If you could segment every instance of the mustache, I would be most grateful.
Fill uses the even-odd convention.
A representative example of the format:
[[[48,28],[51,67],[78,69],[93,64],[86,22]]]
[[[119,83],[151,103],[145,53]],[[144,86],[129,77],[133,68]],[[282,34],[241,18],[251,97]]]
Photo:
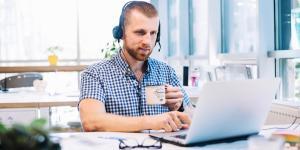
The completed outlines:
[[[151,46],[150,45],[148,46],[142,46],[138,48],[140,49],[144,49],[151,50]]]
[[[151,45],[149,44],[144,44],[139,47],[139,48],[144,49],[151,49]]]

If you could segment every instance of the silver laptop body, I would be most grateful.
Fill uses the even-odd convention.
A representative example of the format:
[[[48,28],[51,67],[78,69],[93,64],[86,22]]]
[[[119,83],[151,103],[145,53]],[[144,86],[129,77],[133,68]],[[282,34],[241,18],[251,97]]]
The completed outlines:
[[[239,137],[243,137],[258,133],[263,125],[268,113],[270,109],[271,103],[274,98],[280,83],[280,79],[275,78],[273,79],[238,80],[230,81],[223,81],[209,82],[203,86],[203,87],[194,112],[191,125],[188,130],[176,132],[151,134],[150,137],[160,138],[165,141],[185,146],[194,145],[198,143],[215,143],[212,141],[219,141],[225,139],[234,139]]]

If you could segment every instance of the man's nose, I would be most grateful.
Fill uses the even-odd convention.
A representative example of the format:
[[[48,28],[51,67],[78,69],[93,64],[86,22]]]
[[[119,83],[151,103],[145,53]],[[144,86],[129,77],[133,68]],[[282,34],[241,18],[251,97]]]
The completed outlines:
[[[151,41],[151,36],[149,32],[147,35],[146,33],[143,37],[143,44],[148,45],[150,45]]]

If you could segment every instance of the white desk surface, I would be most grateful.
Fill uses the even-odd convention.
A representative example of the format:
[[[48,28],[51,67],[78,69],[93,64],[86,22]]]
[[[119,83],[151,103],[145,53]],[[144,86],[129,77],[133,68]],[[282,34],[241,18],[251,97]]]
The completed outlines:
[[[13,92],[9,92],[7,93],[1,92],[0,95],[0,108],[38,108],[43,107],[64,106],[70,106],[77,107],[78,101],[79,101],[78,94],[69,94],[64,95],[60,94],[51,96],[46,93],[23,92],[19,92],[17,93]]]
[[[82,149],[86,150],[103,149],[108,150],[115,149],[119,149],[119,141],[115,139],[108,139],[111,138],[132,138],[136,139],[141,144],[143,140],[147,138],[151,138],[147,135],[150,133],[146,132],[140,133],[134,133],[112,132],[84,132],[62,133],[53,133],[52,136],[57,137],[62,137],[61,142],[60,142],[63,150],[70,150],[68,149],[77,150],[82,150]],[[174,150],[181,149],[189,149],[212,150],[247,150],[248,148],[248,144],[246,140],[241,140],[243,141],[238,141],[231,143],[223,143],[203,146],[201,147],[182,147],[167,143],[162,143],[162,149]],[[265,137],[269,137],[274,130],[265,130],[260,133],[260,135],[264,135]]]
[[[52,133],[51,135],[55,137],[61,137],[60,143],[63,150],[70,150],[68,149],[77,150],[90,150],[101,149],[110,150],[119,149],[119,143],[118,138],[133,138],[137,140],[141,144],[144,139],[149,138],[149,131],[144,131],[146,132],[136,133],[112,132],[86,132]],[[243,140],[230,143],[223,143],[208,145],[200,147],[182,147],[167,143],[162,143],[162,149],[171,150],[191,149],[208,150],[248,150],[248,144],[247,140]],[[263,127],[263,129],[267,129],[269,130],[263,130],[258,134],[266,137],[270,137],[273,132],[278,129],[270,129],[276,127],[286,127],[291,125],[268,125]],[[300,131],[300,127],[297,125],[293,125],[290,129],[297,127],[294,131]],[[116,139],[110,139],[114,137]]]
[[[105,139],[105,137],[108,138],[133,138],[137,140],[140,144],[145,138],[150,138],[147,133],[131,133],[111,132],[80,132],[76,133],[57,133],[52,135],[62,137],[61,144],[63,150],[83,150],[81,149],[87,150],[104,149],[106,150],[119,149],[119,141],[115,139]],[[247,141],[236,141],[238,142],[228,143],[224,143],[204,146],[202,147],[182,147],[167,143],[163,143],[162,148],[163,149],[173,150],[182,149],[190,149],[213,150],[225,150],[242,150],[247,149]]]

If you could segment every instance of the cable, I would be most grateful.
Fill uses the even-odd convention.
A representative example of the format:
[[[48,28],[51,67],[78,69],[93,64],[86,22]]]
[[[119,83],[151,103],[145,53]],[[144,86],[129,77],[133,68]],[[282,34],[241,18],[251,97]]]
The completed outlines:
[[[295,130],[300,126],[300,122],[292,129]]]
[[[299,118],[300,120],[300,117],[295,117],[294,121],[287,127],[275,127],[262,129],[262,130],[266,130],[277,129],[288,129],[292,127],[296,122]],[[300,123],[297,125],[298,127],[300,124]],[[295,128],[294,127],[294,129],[295,129]]]

